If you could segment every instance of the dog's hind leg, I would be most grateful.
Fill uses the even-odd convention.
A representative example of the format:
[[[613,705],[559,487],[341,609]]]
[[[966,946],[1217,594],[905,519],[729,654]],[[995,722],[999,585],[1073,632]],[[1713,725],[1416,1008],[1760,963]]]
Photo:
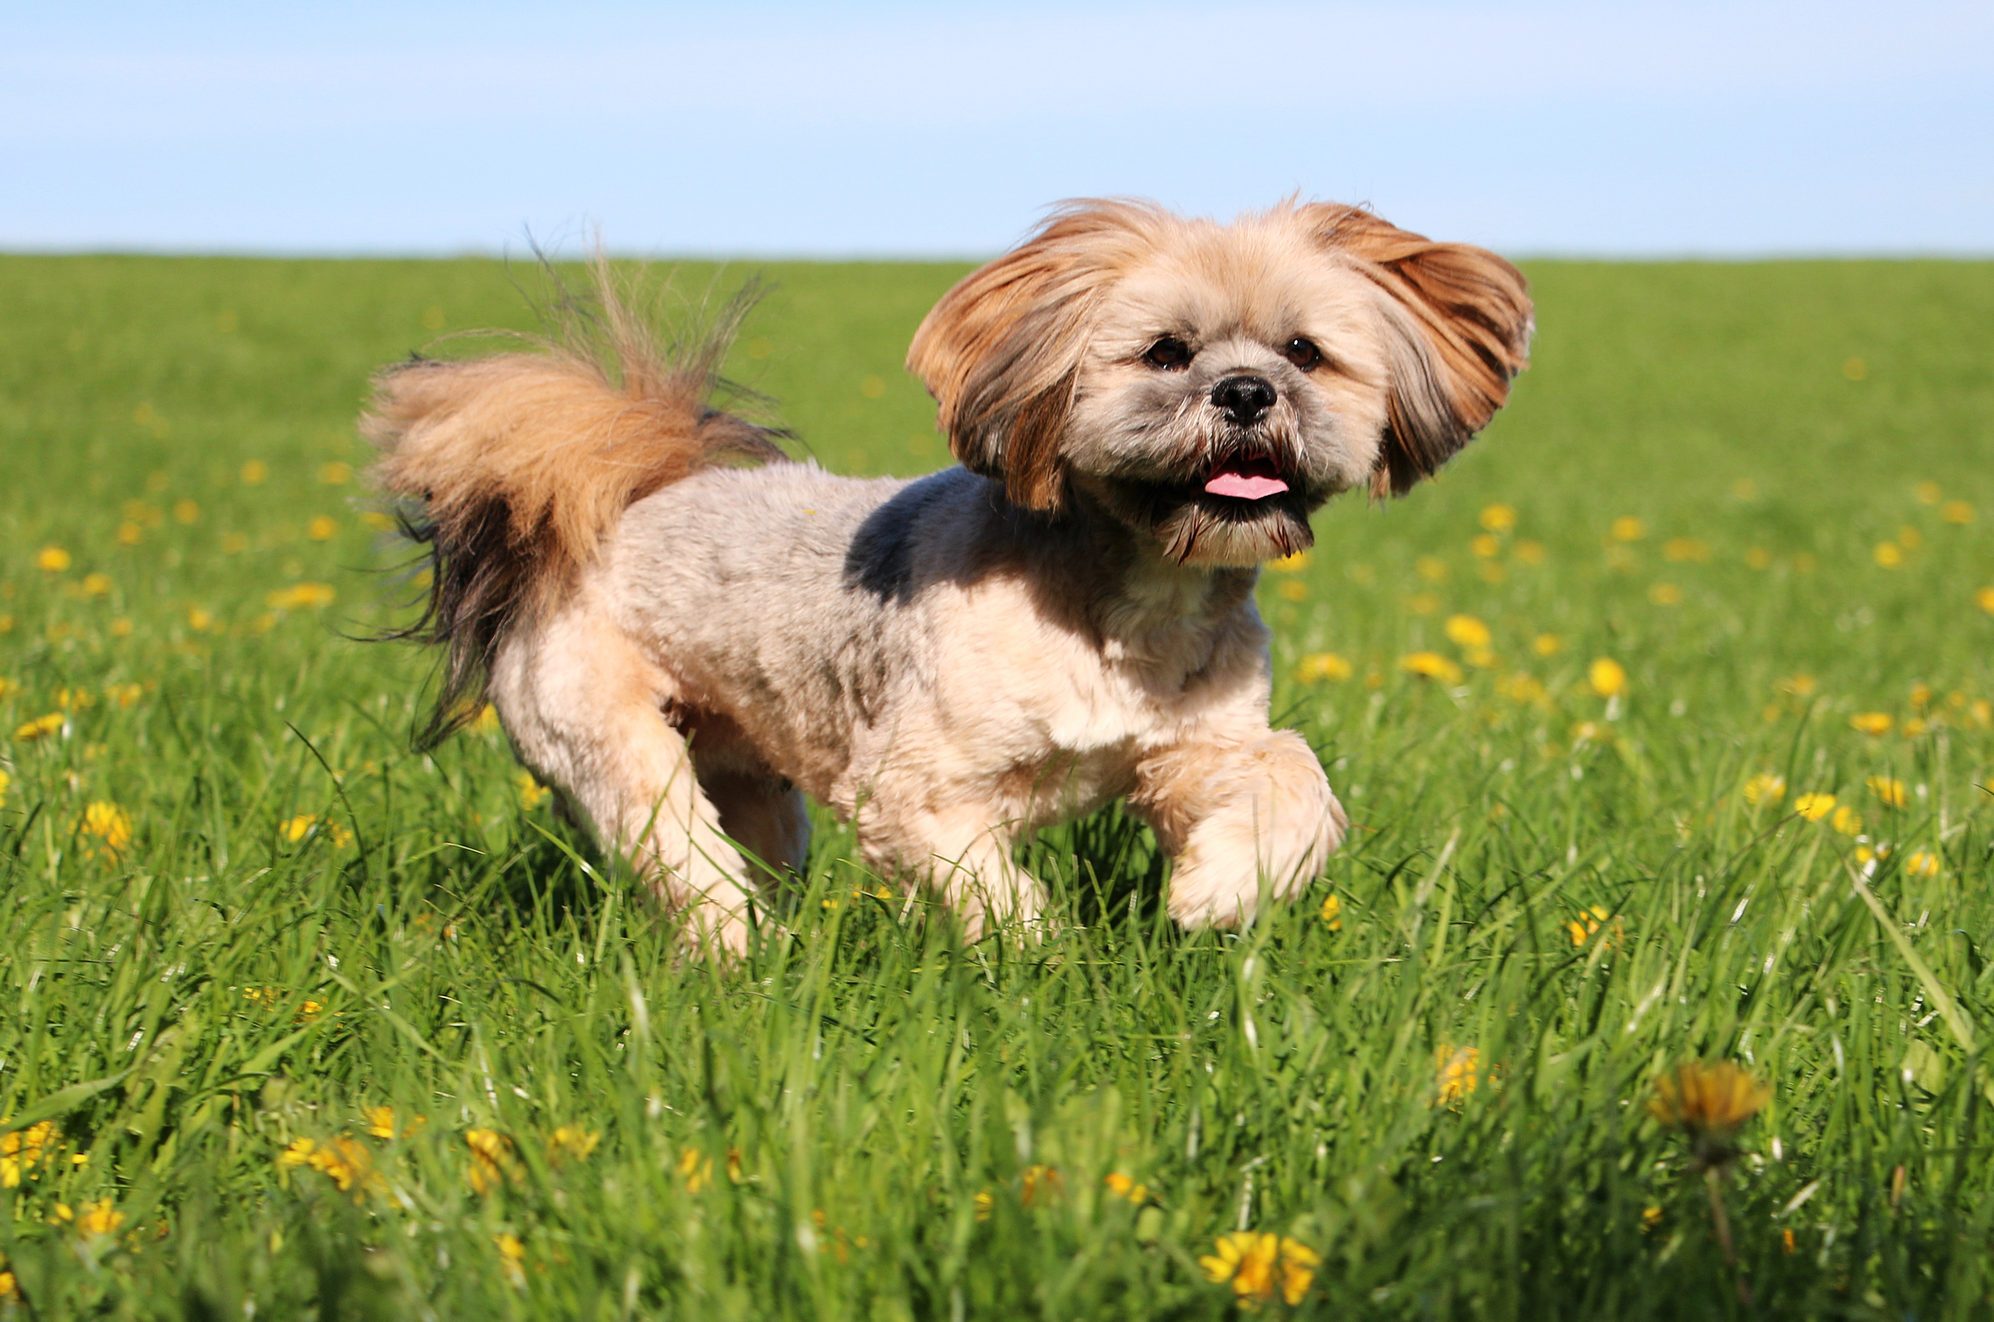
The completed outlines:
[[[923,811],[890,818],[876,807],[877,799],[860,811],[859,831],[867,863],[880,871],[912,877],[957,917],[966,939],[973,942],[1001,928],[1029,940],[1044,934],[1046,893],[1040,881],[1017,865],[1010,854],[1014,838],[1006,827],[989,825],[984,804],[941,811]]]
[[[735,770],[711,771],[701,768],[701,786],[718,811],[720,827],[728,838],[762,865],[775,873],[802,873],[811,830],[802,794],[786,781],[765,770]]]
[[[585,598],[508,636],[491,668],[490,694],[520,758],[544,780],[560,789],[604,848],[626,858],[664,904],[688,918],[686,938],[693,946],[739,954],[749,946],[755,892],[742,859],[727,841],[719,813],[696,779],[687,739],[667,721],[662,708],[677,695],[670,677]]]

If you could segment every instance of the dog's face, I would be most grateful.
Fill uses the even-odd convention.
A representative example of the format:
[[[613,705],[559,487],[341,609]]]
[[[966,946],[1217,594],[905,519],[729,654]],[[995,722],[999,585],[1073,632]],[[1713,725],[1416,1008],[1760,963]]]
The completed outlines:
[[[1078,500],[1095,502],[1184,565],[1249,565],[1310,546],[1309,515],[1333,494],[1363,484],[1379,494],[1403,491],[1461,447],[1499,406],[1524,359],[1531,310],[1519,272],[1483,250],[1427,242],[1349,207],[1287,206],[1222,227],[1127,203],[1087,203],[1063,211],[1019,248],[967,277],[936,306],[916,335],[908,362],[935,394],[953,449],[966,466],[1004,481],[1011,500],[1036,509],[1058,509]]]

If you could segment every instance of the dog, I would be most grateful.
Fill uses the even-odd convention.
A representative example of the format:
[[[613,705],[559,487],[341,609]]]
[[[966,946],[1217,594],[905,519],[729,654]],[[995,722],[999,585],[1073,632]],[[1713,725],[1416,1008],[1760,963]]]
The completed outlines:
[[[881,876],[952,909],[966,939],[1045,922],[1046,889],[1012,857],[1022,835],[1124,798],[1171,858],[1166,908],[1183,927],[1236,927],[1316,880],[1348,825],[1317,756],[1298,734],[1270,729],[1270,638],[1252,602],[1258,566],[1312,545],[1311,513],[1345,490],[1396,496],[1431,474],[1490,420],[1526,362],[1534,315],[1524,277],[1495,253],[1402,231],[1361,207],[1291,201],[1227,224],[1179,217],[1147,202],[1086,200],[1059,207],[1024,242],[953,286],[918,326],[906,363],[929,388],[958,466],[914,480],[845,478],[785,456],[778,434],[713,404],[729,326],[698,344],[661,349],[605,277],[592,332],[462,362],[418,359],[380,374],[361,429],[381,450],[375,474],[431,563],[427,612],[411,633],[445,648],[443,693],[426,737],[445,735],[482,691],[520,759],[678,914],[694,949],[739,954],[749,948],[770,880],[804,867],[807,794],[855,825],[864,862]]]

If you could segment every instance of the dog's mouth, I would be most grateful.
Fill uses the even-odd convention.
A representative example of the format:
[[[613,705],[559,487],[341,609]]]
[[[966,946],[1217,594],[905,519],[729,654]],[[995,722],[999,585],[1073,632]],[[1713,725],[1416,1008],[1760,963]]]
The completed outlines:
[[[1206,476],[1201,487],[1204,494],[1228,501],[1258,502],[1289,492],[1291,484],[1272,457],[1261,455],[1235,455],[1216,462]]]

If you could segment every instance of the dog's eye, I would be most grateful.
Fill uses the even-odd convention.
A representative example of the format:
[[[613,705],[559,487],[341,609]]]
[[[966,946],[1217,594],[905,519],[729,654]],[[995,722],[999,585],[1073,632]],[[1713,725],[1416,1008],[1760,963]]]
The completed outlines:
[[[1282,349],[1283,356],[1298,369],[1304,372],[1311,372],[1322,363],[1323,356],[1317,345],[1306,337],[1297,336],[1289,341]]]
[[[1150,366],[1161,370],[1174,371],[1187,368],[1193,356],[1193,352],[1188,344],[1179,338],[1167,336],[1155,341],[1143,355],[1143,360]]]

